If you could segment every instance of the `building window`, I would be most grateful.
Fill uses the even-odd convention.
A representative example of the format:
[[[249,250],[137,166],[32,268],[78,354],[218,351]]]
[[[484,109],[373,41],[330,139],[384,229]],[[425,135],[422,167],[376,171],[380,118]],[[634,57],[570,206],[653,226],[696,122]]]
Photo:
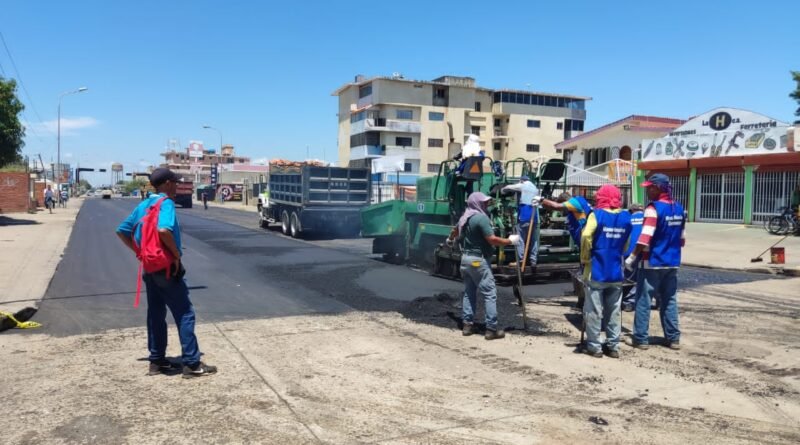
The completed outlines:
[[[439,164],[432,163],[428,163],[430,164],[427,164],[427,172],[430,173],[438,173],[439,169]]]
[[[443,139],[439,139],[429,138],[428,141],[428,147],[435,148],[439,148],[443,147]]]
[[[362,111],[351,115],[350,121],[353,123],[358,122],[366,118],[366,111]]]
[[[563,128],[563,122],[557,122],[557,130],[562,130]]]
[[[411,172],[413,167],[411,163],[404,163],[404,172],[408,173]]]
[[[584,121],[577,120],[573,120],[572,122],[571,120],[571,130],[574,131],[584,131]]]
[[[412,138],[410,137],[396,137],[396,145],[405,147],[412,146]]]
[[[496,118],[494,120],[494,127],[500,127],[501,125],[501,120]]]
[[[478,126],[472,126],[471,129],[471,134],[473,134],[477,136],[480,136],[480,127]]]
[[[540,151],[540,147],[539,144],[527,144],[526,147],[526,151],[529,152],[538,152]]]
[[[402,109],[398,109],[397,111],[396,109],[396,117],[397,119],[408,120],[412,120],[413,118],[413,110]]]
[[[440,112],[431,112],[433,111],[429,112],[429,120],[432,121],[443,121],[444,119],[444,113]]]
[[[368,85],[364,85],[359,88],[359,98],[363,98],[368,96],[372,94],[372,85],[370,84],[366,84]]]
[[[366,145],[371,146],[376,146],[380,145],[380,132],[365,132],[350,136],[350,146],[354,147]]]
[[[474,107],[474,111],[479,112],[481,111],[481,103],[479,102],[475,102]]]
[[[541,124],[540,120],[536,120],[531,119],[527,120],[527,127],[530,128],[540,128]]]
[[[497,151],[501,150],[501,143],[499,142],[494,142],[493,147],[494,150]]]
[[[436,88],[435,93],[435,97],[441,99],[447,98],[446,97],[446,89],[442,88]]]
[[[572,151],[573,150],[564,150],[563,153],[563,159],[567,165],[571,163]]]

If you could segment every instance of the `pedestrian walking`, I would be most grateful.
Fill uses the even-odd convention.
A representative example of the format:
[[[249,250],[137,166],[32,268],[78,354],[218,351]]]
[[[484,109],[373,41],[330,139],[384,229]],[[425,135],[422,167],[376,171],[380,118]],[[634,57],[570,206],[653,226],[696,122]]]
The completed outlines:
[[[497,295],[495,281],[491,268],[491,261],[495,246],[519,245],[522,241],[519,235],[510,235],[508,239],[495,236],[490,220],[488,210],[491,201],[490,197],[480,192],[470,194],[467,203],[467,208],[448,238],[447,242],[452,245],[457,239],[463,249],[460,268],[465,287],[462,303],[462,335],[467,336],[474,334],[474,317],[477,294],[480,293],[484,300],[485,321],[486,325],[485,340],[502,339],[505,335],[503,330],[498,328],[496,303]]]
[[[538,213],[535,208],[538,204],[540,199],[538,188],[530,181],[529,177],[524,175],[520,177],[519,183],[505,186],[502,190],[504,192],[512,191],[520,194],[518,202],[518,220],[516,228],[516,233],[522,237],[523,243],[517,246],[518,261],[522,262],[525,257],[527,246],[527,253],[531,267],[535,267],[537,263],[538,247]],[[531,224],[534,224],[530,242],[525,245]]]
[[[594,357],[602,357],[604,352],[610,357],[619,359],[619,343],[621,331],[620,307],[624,277],[624,256],[631,230],[631,215],[621,209],[621,194],[619,189],[612,185],[603,185],[597,192],[595,196],[596,201],[594,209],[588,217],[581,239],[581,262],[584,266],[584,282],[588,291],[583,310],[587,341],[584,352]],[[600,333],[604,328],[606,340],[605,345],[600,342]]]
[[[649,326],[651,298],[655,297],[658,302],[660,319],[665,339],[664,345],[676,350],[680,348],[680,335],[677,296],[677,276],[681,261],[681,252],[685,242],[685,216],[683,207],[673,200],[671,183],[666,175],[657,173],[649,177],[641,186],[646,187],[650,203],[645,207],[643,226],[635,248],[625,261],[627,269],[631,269],[638,256],[642,254],[641,267],[637,279],[633,337],[625,340],[626,344],[639,349],[647,349],[649,345]]]
[[[51,185],[47,185],[43,193],[44,200],[45,206],[49,211],[49,213],[53,213],[52,211],[55,204],[54,197],[54,192]]]
[[[630,209],[632,230],[629,238],[628,247],[625,253],[626,258],[632,253],[636,245],[641,232],[644,219],[644,207],[640,204],[636,203],[631,205]],[[622,305],[623,311],[631,313],[634,309],[636,287],[635,283],[638,272],[641,255],[639,255],[633,265],[631,269],[625,269],[625,281],[634,283],[633,287],[629,290],[623,298]]]
[[[61,207],[65,208],[67,207],[67,203],[69,196],[67,191],[65,190],[61,190],[60,195],[60,201]]]
[[[175,261],[172,266],[160,271],[142,274],[147,292],[147,323],[149,358],[149,371],[151,375],[169,371],[173,365],[166,359],[167,335],[166,313],[168,307],[172,314],[178,330],[182,352],[181,360],[183,377],[187,378],[203,376],[215,373],[217,368],[202,362],[197,339],[195,333],[195,313],[184,277],[185,270],[181,261],[181,232],[175,209],[174,199],[179,181],[178,175],[166,168],[156,168],[150,176],[150,182],[157,191],[140,204],[134,210],[117,228],[117,234],[124,244],[136,253],[136,246],[141,246],[142,232],[141,221],[151,207],[160,203],[157,228],[161,246],[171,254]]]
[[[202,196],[202,200],[204,207],[205,211],[206,210],[208,209],[208,195],[207,191],[204,190],[201,195]]]

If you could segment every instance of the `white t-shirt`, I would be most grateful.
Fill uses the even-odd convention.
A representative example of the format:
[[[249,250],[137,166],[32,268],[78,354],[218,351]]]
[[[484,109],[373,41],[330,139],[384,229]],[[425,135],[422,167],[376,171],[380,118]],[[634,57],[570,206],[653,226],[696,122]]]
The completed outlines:
[[[44,196],[47,200],[47,198],[51,198],[52,199],[54,195],[52,189],[45,189],[44,192]]]

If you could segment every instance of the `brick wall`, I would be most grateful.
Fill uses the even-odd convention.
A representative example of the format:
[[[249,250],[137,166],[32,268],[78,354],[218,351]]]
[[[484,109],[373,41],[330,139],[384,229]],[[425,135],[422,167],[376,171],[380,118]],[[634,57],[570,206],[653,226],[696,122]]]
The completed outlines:
[[[30,203],[30,186],[29,173],[25,172],[0,172],[0,213],[25,212],[29,209]]]
[[[34,182],[34,193],[33,197],[35,207],[44,207],[44,200],[43,196],[45,188],[46,187],[45,182]]]

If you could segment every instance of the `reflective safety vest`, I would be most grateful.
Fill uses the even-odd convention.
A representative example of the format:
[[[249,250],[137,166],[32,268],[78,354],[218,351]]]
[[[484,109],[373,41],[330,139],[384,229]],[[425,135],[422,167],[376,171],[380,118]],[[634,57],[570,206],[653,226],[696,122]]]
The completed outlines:
[[[594,213],[597,224],[593,239],[591,258],[591,280],[603,283],[615,283],[624,281],[623,268],[623,257],[625,246],[629,239],[632,228],[631,223],[631,215],[625,211],[613,213],[603,209],[595,209]]]
[[[685,224],[684,209],[679,203],[668,203],[657,201],[652,203],[655,207],[657,214],[657,225],[650,244],[648,264],[645,267],[660,268],[676,268],[680,266],[681,260],[681,240]]]

